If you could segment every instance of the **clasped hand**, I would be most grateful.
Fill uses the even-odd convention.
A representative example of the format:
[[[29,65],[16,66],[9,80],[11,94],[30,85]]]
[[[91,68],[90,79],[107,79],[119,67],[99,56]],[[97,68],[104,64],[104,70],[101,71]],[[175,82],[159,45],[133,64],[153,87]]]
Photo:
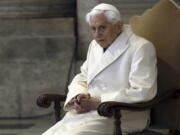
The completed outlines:
[[[88,112],[92,110],[96,110],[99,104],[100,104],[100,100],[94,97],[91,97],[90,94],[80,94],[78,95],[71,100],[70,102],[72,105],[72,109],[75,109],[77,113],[84,113]]]

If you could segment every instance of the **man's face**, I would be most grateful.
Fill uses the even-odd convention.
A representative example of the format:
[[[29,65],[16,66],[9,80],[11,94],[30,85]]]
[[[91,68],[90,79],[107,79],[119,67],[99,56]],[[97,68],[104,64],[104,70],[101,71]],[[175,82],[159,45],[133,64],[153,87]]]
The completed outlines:
[[[122,29],[122,22],[119,22],[115,24],[110,23],[107,19],[102,13],[101,15],[93,16],[90,18],[90,24],[91,32],[93,37],[96,41],[101,47],[105,48],[109,47],[112,43],[117,37],[120,33]]]

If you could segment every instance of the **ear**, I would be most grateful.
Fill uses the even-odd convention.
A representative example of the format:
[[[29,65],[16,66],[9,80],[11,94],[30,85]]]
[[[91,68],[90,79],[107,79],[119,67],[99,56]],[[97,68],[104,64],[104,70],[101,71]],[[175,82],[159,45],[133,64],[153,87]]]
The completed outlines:
[[[124,25],[123,21],[119,21],[114,25],[116,25],[116,29],[117,33],[121,33],[123,29],[123,23]]]

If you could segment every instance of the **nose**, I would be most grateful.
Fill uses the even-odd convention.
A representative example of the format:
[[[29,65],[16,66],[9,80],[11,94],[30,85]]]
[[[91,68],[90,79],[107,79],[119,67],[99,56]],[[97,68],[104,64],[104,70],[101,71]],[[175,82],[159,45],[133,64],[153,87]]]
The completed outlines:
[[[100,37],[101,33],[99,29],[96,29],[93,33],[93,37],[96,38]]]

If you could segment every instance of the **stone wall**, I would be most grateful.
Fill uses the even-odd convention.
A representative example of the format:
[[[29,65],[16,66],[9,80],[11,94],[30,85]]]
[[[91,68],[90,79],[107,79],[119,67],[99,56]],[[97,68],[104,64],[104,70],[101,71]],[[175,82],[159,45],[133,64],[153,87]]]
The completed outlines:
[[[28,18],[31,17],[35,17],[39,18],[39,16],[44,17],[71,17],[75,15],[76,5],[76,0],[1,0],[0,3],[0,17],[4,17],[6,18],[13,17],[11,18],[18,17],[24,17]]]
[[[0,117],[6,118],[13,117],[19,118],[20,117],[34,117],[52,112],[52,109],[44,109],[37,107],[36,102],[37,97],[42,93],[48,92],[52,93],[56,92],[60,93],[64,93],[65,86],[67,77],[67,74],[75,43],[74,30],[74,25],[73,18],[64,18],[35,19],[31,18],[27,19],[2,19],[1,17],[0,22],[0,77]]]

